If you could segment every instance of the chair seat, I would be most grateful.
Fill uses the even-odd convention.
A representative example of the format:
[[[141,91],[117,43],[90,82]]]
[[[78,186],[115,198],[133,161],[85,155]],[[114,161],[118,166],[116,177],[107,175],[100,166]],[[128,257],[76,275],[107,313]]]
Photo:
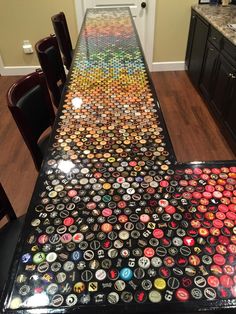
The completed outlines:
[[[23,226],[25,218],[25,216],[21,216],[21,217],[6,224],[0,231],[0,296],[1,296],[4,286],[8,278],[9,268],[10,268],[13,257],[19,236]]]

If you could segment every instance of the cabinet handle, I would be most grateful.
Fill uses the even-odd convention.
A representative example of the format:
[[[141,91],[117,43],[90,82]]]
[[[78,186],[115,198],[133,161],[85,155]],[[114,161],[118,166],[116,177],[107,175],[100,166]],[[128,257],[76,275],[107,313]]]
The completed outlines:
[[[229,75],[229,78],[236,79],[236,75],[232,74],[234,73],[229,73],[228,77]]]

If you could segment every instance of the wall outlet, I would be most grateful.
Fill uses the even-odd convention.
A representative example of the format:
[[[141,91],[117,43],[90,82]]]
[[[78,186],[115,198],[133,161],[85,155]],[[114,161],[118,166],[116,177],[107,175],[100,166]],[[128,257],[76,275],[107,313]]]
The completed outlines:
[[[23,43],[23,50],[25,54],[31,54],[33,53],[33,49],[32,45],[29,40],[24,40]]]

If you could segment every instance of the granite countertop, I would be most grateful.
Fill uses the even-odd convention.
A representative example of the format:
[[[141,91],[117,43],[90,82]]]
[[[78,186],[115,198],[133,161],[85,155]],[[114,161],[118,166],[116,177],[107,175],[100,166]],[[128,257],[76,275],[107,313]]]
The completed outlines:
[[[228,23],[235,24],[236,24],[236,5],[231,5],[223,7],[224,6],[218,5],[208,5],[205,4],[201,5],[194,5],[193,8],[196,11],[203,17],[218,30],[228,39],[235,45],[236,45],[236,31],[235,31],[231,29],[227,26]]]

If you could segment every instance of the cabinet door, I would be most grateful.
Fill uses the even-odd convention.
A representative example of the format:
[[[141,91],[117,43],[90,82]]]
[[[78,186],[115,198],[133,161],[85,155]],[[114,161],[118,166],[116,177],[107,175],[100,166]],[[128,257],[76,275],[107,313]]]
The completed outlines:
[[[230,134],[235,141],[236,139],[236,69],[234,69],[235,72],[230,73],[231,87],[231,91],[228,105],[224,113],[224,122]]]
[[[215,73],[216,69],[217,61],[219,57],[219,53],[217,49],[209,42],[207,44],[203,66],[202,73],[200,81],[200,89],[203,94],[207,100],[211,100],[212,93],[215,83],[215,77],[216,79]]]
[[[202,68],[203,61],[205,49],[208,33],[208,24],[207,24],[201,19],[196,15],[195,29],[194,30],[192,45],[190,54],[188,70],[188,74],[194,85],[198,87],[199,83],[200,76]]]
[[[196,22],[196,18],[197,18],[196,14],[192,11],[190,22],[189,32],[188,36],[188,40],[186,54],[185,61],[186,67],[188,70],[189,66],[191,53],[193,41],[195,28]]]
[[[216,79],[212,97],[211,101],[211,105],[212,105],[217,115],[221,118],[222,116],[223,111],[225,111],[229,102],[230,91],[231,89],[232,79],[230,75],[234,72],[234,69],[223,56],[220,56],[219,61],[218,69],[216,72]]]

